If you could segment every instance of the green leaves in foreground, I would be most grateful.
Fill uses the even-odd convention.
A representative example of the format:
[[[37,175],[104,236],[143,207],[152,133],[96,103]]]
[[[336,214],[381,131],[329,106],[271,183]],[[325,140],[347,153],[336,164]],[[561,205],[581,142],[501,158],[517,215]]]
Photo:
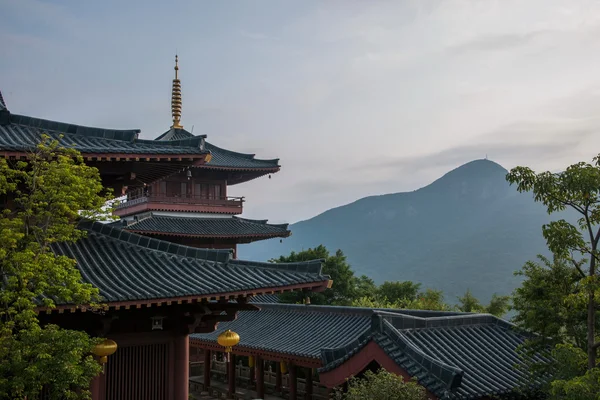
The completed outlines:
[[[412,381],[406,383],[401,376],[388,372],[384,369],[381,369],[375,373],[367,370],[362,378],[351,378],[348,382],[348,390],[345,394],[340,391],[336,392],[334,398],[339,400],[427,400],[425,388]]]
[[[109,196],[104,191],[97,169],[86,166],[77,151],[59,147],[57,142],[44,137],[34,153],[30,154],[27,162],[0,160],[0,195],[6,198],[11,207],[0,214],[0,274],[2,278],[0,297],[0,398],[36,398],[43,386],[47,389],[51,399],[89,399],[89,384],[92,378],[99,373],[100,367],[89,354],[95,342],[83,332],[64,330],[52,325],[40,326],[36,310],[40,306],[52,308],[58,303],[69,303],[75,305],[94,305],[100,301],[98,290],[83,282],[74,260],[53,254],[51,244],[59,242],[73,242],[85,236],[85,232],[77,229],[77,223],[82,216],[93,218],[107,213],[102,209]]]

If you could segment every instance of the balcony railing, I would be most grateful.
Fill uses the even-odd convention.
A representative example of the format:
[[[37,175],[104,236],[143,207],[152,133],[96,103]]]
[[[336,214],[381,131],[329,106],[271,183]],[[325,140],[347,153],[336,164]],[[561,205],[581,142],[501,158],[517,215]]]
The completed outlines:
[[[144,203],[176,204],[187,205],[208,206],[225,207],[242,208],[245,197],[220,197],[200,195],[192,195],[188,194],[180,195],[169,195],[162,193],[152,193],[148,191],[139,190],[128,193],[115,208],[117,210]]]

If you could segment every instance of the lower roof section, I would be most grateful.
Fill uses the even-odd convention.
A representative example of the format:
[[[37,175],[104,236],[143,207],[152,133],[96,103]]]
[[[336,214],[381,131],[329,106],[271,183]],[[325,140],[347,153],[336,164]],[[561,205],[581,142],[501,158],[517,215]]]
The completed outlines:
[[[308,264],[296,264],[245,263],[239,260],[233,260],[230,250],[208,250],[184,246],[127,232],[114,225],[85,221],[79,227],[87,231],[87,237],[73,243],[61,243],[53,245],[54,252],[75,259],[84,281],[97,287],[106,302],[128,304],[151,304],[169,301],[197,301],[269,293],[279,293],[292,290],[325,290],[330,278],[321,273],[321,260],[316,260]]]
[[[145,235],[149,234],[207,238],[235,238],[250,239],[250,241],[279,237],[288,237],[291,233],[288,229],[288,224],[268,224],[266,220],[253,220],[236,217],[208,218],[197,216],[164,216],[153,213],[144,213],[135,219],[121,222],[124,230],[140,233]]]
[[[525,383],[525,372],[514,367],[525,362],[516,350],[527,339],[512,324],[487,314],[479,314],[409,310],[389,310],[347,307],[258,303],[252,303],[261,308],[261,312],[240,312],[237,320],[221,323],[214,333],[191,335],[193,345],[214,347],[219,334],[229,328],[240,335],[241,340],[234,350],[249,354],[279,355],[282,360],[307,359],[320,366],[320,382],[330,387],[340,385],[351,375],[358,375],[371,360],[383,366],[394,365],[403,375],[413,377],[432,394],[442,399],[471,399],[511,393]],[[536,361],[548,361],[539,355]]]

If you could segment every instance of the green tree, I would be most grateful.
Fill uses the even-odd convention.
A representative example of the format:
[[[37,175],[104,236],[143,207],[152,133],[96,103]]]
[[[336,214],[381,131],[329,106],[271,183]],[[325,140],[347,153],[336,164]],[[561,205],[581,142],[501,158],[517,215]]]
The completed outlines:
[[[347,261],[345,256],[341,250],[337,250],[332,256],[324,245],[299,252],[293,252],[287,256],[281,256],[277,259],[273,259],[269,262],[281,263],[292,262],[299,262],[320,259],[324,259],[322,274],[330,275],[333,282],[332,288],[327,289],[319,293],[312,293],[310,296],[312,304],[328,305],[349,305],[356,296],[358,286],[363,290],[369,286],[369,279],[365,277],[358,279],[355,276],[353,271]],[[280,301],[284,303],[301,303],[306,293],[298,292],[291,292],[280,295]]]
[[[550,384],[549,392],[551,399],[558,400],[596,400],[600,399],[600,368],[587,369],[587,353],[580,348],[567,344],[561,344],[556,346],[552,352],[553,359],[556,360],[556,367],[553,372],[553,380]]]
[[[453,309],[452,307],[444,302],[443,292],[436,290],[428,289],[424,292],[419,292],[414,299],[405,300],[398,300],[393,302],[384,297],[370,296],[364,296],[353,300],[352,305],[356,307],[377,308],[407,309],[420,310],[427,310],[448,311]]]
[[[0,160],[0,195],[11,200],[14,206],[0,214],[0,269],[2,290],[0,294],[0,398],[36,398],[43,386],[48,387],[51,399],[89,399],[89,385],[92,378],[100,372],[100,366],[89,353],[96,342],[83,332],[65,330],[53,325],[40,326],[36,310],[41,306],[52,308],[58,303],[95,305],[100,300],[97,289],[82,282],[74,260],[52,253],[51,244],[58,242],[72,242],[84,236],[84,232],[76,229],[76,223],[82,217],[92,217],[103,213],[102,207],[108,198],[104,193],[97,169],[86,166],[77,152],[59,147],[57,142],[44,137],[42,142],[30,156],[28,162]]]
[[[410,281],[386,281],[380,285],[376,292],[376,296],[383,299],[384,298],[391,302],[408,302],[416,300],[420,290],[421,284]]]
[[[386,371],[385,369],[381,369],[376,373],[367,370],[362,378],[353,377],[348,382],[348,389],[346,394],[339,390],[335,392],[335,399],[342,400],[427,400],[425,388],[412,381],[406,383],[402,377]]]
[[[585,352],[587,337],[587,310],[584,304],[567,300],[577,298],[584,294],[585,289],[581,283],[583,278],[569,260],[557,259],[551,260],[542,256],[538,256],[538,262],[529,261],[515,275],[523,277],[522,285],[513,292],[513,310],[517,312],[513,318],[513,322],[523,329],[538,334],[529,339],[528,346],[534,351],[551,348],[564,343],[573,345]]]
[[[512,308],[511,303],[510,296],[502,296],[494,293],[491,298],[490,302],[485,308],[485,312],[493,315],[498,317],[502,317]]]
[[[457,309],[460,311],[465,312],[488,313],[500,317],[504,315],[510,309],[510,297],[493,294],[492,298],[487,306],[482,304],[471,292],[470,290],[467,290],[463,296],[458,297],[458,303]]]
[[[429,310],[438,311],[449,311],[454,308],[445,303],[443,292],[441,290],[427,289],[425,291],[418,294],[417,298],[413,300],[408,302],[404,302],[404,308],[409,309]]]
[[[370,296],[377,291],[377,287],[374,281],[370,278],[365,275],[361,275],[360,277],[356,278],[355,283],[355,289],[353,295],[353,299],[360,298],[367,296]]]
[[[516,184],[519,192],[532,192],[535,200],[545,205],[549,214],[567,209],[574,210],[579,216],[577,227],[563,219],[544,225],[541,230],[549,248],[556,259],[565,260],[580,276],[579,285],[583,288],[574,296],[570,296],[568,300],[573,306],[582,305],[586,308],[586,333],[585,350],[587,354],[587,369],[596,367],[597,352],[600,342],[596,335],[598,300],[600,289],[597,272],[598,252],[598,243],[600,239],[600,158],[596,157],[593,164],[582,162],[569,166],[564,172],[556,173],[547,172],[537,173],[526,167],[514,167],[507,175],[507,180],[512,184]]]

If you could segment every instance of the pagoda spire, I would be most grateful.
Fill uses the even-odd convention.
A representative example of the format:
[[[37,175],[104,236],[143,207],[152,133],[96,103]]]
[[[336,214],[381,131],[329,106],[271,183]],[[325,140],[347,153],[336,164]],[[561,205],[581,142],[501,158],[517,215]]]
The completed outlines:
[[[178,62],[178,55],[176,55],[174,68],[175,72],[175,79],[173,79],[172,90],[172,99],[171,103],[173,123],[172,128],[177,129],[181,129],[184,127],[180,124],[182,104],[181,89],[181,85],[180,81],[178,77],[178,69],[179,71]]]

